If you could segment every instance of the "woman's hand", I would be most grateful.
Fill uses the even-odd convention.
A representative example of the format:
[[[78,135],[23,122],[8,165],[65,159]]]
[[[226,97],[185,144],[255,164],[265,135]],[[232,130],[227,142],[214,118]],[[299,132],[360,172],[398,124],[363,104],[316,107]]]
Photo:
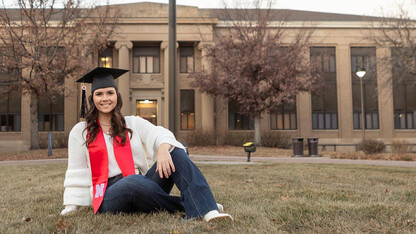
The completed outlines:
[[[170,150],[172,146],[170,144],[166,143],[162,143],[159,147],[157,154],[157,165],[156,172],[158,172],[160,177],[161,178],[166,177],[164,178],[169,178],[170,175],[174,172],[175,172],[175,167],[172,160],[169,150]]]

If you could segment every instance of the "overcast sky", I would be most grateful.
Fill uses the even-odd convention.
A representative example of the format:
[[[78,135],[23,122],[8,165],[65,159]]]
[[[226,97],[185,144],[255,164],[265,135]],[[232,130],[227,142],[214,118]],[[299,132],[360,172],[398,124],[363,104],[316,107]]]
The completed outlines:
[[[401,5],[406,9],[413,12],[416,12],[416,0],[277,0],[273,8],[290,9],[313,11],[336,13],[354,14],[358,15],[391,16],[398,12],[398,6]],[[200,8],[223,8],[223,0],[176,0],[176,5],[183,5],[196,6]],[[116,4],[138,2],[151,2],[168,3],[168,0],[109,0],[109,4]],[[234,0],[225,0],[228,6],[234,7],[236,1],[241,5],[246,6],[248,5],[243,3],[251,2],[248,0],[242,0],[238,1]],[[17,0],[3,0],[7,7],[16,7],[13,3]],[[94,2],[99,5],[105,4],[108,0],[84,0],[88,2]],[[63,0],[56,0],[56,2],[60,2]]]

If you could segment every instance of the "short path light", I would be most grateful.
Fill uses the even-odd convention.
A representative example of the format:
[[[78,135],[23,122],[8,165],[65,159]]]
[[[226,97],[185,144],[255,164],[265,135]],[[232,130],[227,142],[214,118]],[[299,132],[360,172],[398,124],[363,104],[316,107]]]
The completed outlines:
[[[250,159],[251,153],[256,151],[256,147],[254,143],[252,142],[248,142],[244,144],[243,145],[245,153],[246,151],[248,155],[247,154],[248,159],[247,157],[247,162],[250,162]]]

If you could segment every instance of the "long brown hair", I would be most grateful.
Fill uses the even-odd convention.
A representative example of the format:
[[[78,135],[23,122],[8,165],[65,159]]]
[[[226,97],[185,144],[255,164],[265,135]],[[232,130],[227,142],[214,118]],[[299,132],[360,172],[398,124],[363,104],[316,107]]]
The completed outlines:
[[[127,132],[131,133],[131,138],[133,131],[127,127],[126,129],[125,120],[121,113],[122,101],[121,95],[116,88],[117,98],[117,103],[115,107],[112,112],[111,123],[111,127],[112,131],[111,131],[110,135],[113,139],[117,139],[114,137],[118,136],[121,138],[121,142],[115,141],[124,145],[128,136]],[[100,130],[100,126],[97,122],[98,118],[98,110],[95,105],[93,99],[93,95],[90,95],[88,99],[89,103],[89,108],[86,115],[86,119],[87,125],[84,131],[87,130],[89,136],[85,142],[88,148],[90,143],[94,142]]]

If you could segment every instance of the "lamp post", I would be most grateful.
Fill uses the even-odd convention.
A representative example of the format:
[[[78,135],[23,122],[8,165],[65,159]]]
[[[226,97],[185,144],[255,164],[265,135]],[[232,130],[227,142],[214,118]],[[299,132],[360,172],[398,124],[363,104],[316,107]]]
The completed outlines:
[[[364,110],[364,106],[363,83],[363,77],[364,77],[366,73],[365,68],[360,68],[356,73],[356,74],[360,79],[361,98],[361,116],[362,134],[362,139],[363,143],[365,139],[365,121]]]
[[[168,34],[169,66],[168,76],[169,84],[169,124],[169,128],[175,135],[176,133],[176,92],[176,52],[177,48],[176,46],[177,42],[176,33],[176,0],[169,0],[169,27]]]

